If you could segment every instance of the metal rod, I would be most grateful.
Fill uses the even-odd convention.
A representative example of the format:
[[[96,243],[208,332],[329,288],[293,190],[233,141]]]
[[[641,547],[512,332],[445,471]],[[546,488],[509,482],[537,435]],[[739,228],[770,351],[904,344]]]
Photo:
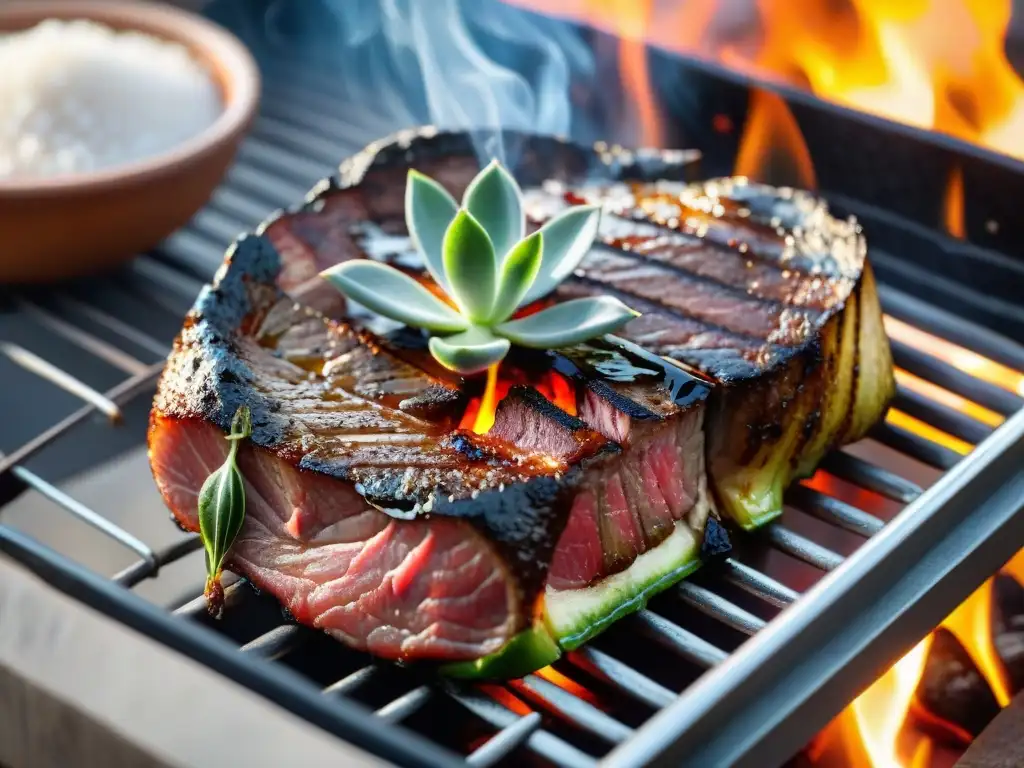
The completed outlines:
[[[377,710],[375,714],[380,718],[388,722],[395,723],[402,721],[425,705],[432,695],[432,689],[424,685],[410,691]]]
[[[959,453],[899,427],[884,422],[875,426],[870,432],[869,437],[885,445],[935,468],[946,471],[957,465],[962,457]]]
[[[222,186],[212,195],[209,205],[214,208],[224,212],[243,222],[249,227],[254,228],[272,212],[272,208],[253,200],[251,196],[243,194],[227,186]]]
[[[15,465],[11,471],[14,477],[44,496],[90,526],[139,555],[154,573],[160,566],[154,551],[138,538],[43,479],[25,467]]]
[[[535,732],[539,729],[542,719],[539,713],[533,712],[520,717],[510,725],[504,728],[467,756],[466,762],[474,768],[489,768],[506,757],[523,743]]]
[[[223,608],[225,612],[244,602],[252,591],[243,588],[245,580],[241,579],[235,574],[225,571],[222,578],[222,584],[224,591]],[[173,611],[173,615],[193,620],[197,620],[202,616],[208,613],[209,606],[206,597],[201,593],[194,598],[186,602]]]
[[[895,364],[908,372],[987,408],[1004,416],[1011,415],[1024,406],[1024,398],[999,386],[975,377],[938,358],[898,340],[889,339]]]
[[[158,568],[154,569],[152,563],[146,559],[140,560],[116,574],[112,577],[112,581],[130,589],[147,578],[157,575],[160,567],[173,562],[185,556],[202,548],[202,541],[198,535],[190,535],[161,550],[155,551],[155,557]]]
[[[720,565],[725,579],[747,592],[764,600],[770,604],[780,608],[785,608],[799,597],[799,593],[755,569],[733,558],[728,558]]]
[[[827,455],[820,465],[822,469],[838,478],[879,494],[889,499],[903,503],[910,503],[923,492],[921,487],[892,472],[839,449]]]
[[[60,368],[19,345],[0,340],[0,350],[14,363],[84,401],[107,416],[114,422],[122,421],[122,413],[117,404],[106,396]]]
[[[761,630],[766,624],[763,620],[715,593],[690,581],[683,581],[677,587],[677,592],[686,603],[696,608],[707,615],[747,635],[752,635]]]
[[[75,326],[45,309],[24,299],[16,298],[15,302],[21,310],[32,317],[41,324],[93,355],[129,374],[136,375],[146,370],[148,365],[111,344]]]
[[[238,163],[229,170],[226,180],[229,189],[240,189],[273,206],[275,210],[285,207],[303,199],[311,185],[278,178],[250,165]]]
[[[250,137],[240,147],[238,155],[239,160],[258,167],[275,174],[275,186],[278,178],[283,178],[297,184],[310,186],[334,170],[333,166],[305,159],[283,151],[279,148],[256,137]]]
[[[727,653],[699,637],[647,609],[643,609],[632,616],[631,621],[644,635],[653,639],[663,646],[698,665],[707,668],[720,663],[728,657]]]
[[[455,767],[461,762],[448,750],[413,732],[399,732],[342,698],[322,696],[318,688],[287,667],[250,654],[241,654],[232,642],[195,623],[184,621],[126,589],[78,565],[19,531],[0,524],[0,551],[26,567],[53,587],[158,642],[203,664],[310,723],[356,746],[370,751],[386,760],[405,766]]]
[[[69,295],[64,294],[55,297],[55,302],[66,311],[77,313],[117,334],[123,338],[150,352],[162,358],[166,356],[170,350],[170,346],[160,341],[102,310]]]
[[[90,404],[82,407],[6,456],[0,458],[0,476],[11,469],[11,467],[26,460],[62,434],[92,414],[95,408]],[[151,367],[145,372],[127,379],[105,393],[107,398],[116,403],[126,403],[142,392],[151,388],[163,370],[162,362]]]
[[[355,691],[356,689],[369,682],[374,678],[379,675],[380,667],[372,664],[361,668],[334,683],[324,689],[324,694],[337,695],[347,695]]]
[[[527,739],[526,744],[533,752],[557,765],[569,768],[591,768],[598,764],[595,759],[562,739],[538,727]],[[516,714],[494,700],[475,690],[463,687],[451,686],[445,690],[449,696],[481,719],[500,729],[506,728],[517,722],[520,716]]]
[[[611,744],[616,744],[626,740],[633,733],[633,729],[621,723],[594,706],[580,699],[556,685],[534,675],[529,675],[519,680],[511,681],[507,684],[514,690],[526,693],[529,698],[540,702],[551,712]]]
[[[192,229],[180,229],[163,241],[157,251],[172,258],[175,263],[187,267],[190,271],[206,280],[210,279],[222,262],[222,256],[228,244],[218,242],[214,237]]]
[[[980,422],[961,412],[935,401],[920,393],[898,384],[896,397],[893,406],[913,417],[964,441],[976,445],[986,438],[993,431],[991,427]]]
[[[278,659],[304,644],[309,638],[308,630],[297,625],[281,625],[241,646],[240,650],[244,653],[260,656],[269,659]]]
[[[657,710],[666,706],[676,698],[676,694],[653,680],[635,670],[629,665],[590,645],[585,645],[568,655],[569,661],[582,669],[614,686],[623,693],[640,700]]]
[[[834,570],[844,561],[841,556],[821,545],[776,523],[768,526],[764,531],[765,538],[776,548],[793,557],[824,571]]]
[[[254,129],[254,134],[277,144],[288,147],[313,161],[328,167],[336,166],[344,156],[344,151],[335,141],[328,141],[295,125],[289,125],[265,113],[257,120]]]
[[[888,314],[955,344],[1018,371],[1024,371],[1024,347],[1001,334],[887,285],[881,284],[877,290],[884,309]]]
[[[795,507],[819,519],[865,537],[872,536],[884,527],[884,522],[879,518],[842,501],[802,485],[797,485],[788,490],[788,500]]]
[[[215,242],[222,244],[225,249],[248,229],[245,223],[236,220],[210,207],[206,207],[194,216],[189,226]]]

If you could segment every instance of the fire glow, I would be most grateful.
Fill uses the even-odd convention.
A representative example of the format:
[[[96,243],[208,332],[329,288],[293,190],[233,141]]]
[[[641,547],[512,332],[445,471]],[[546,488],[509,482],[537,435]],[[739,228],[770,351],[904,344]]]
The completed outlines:
[[[1012,0],[847,0],[750,0],[746,2],[685,0],[673,3],[613,0],[508,0],[514,4],[587,23],[626,39],[620,62],[624,84],[630,88],[642,68],[635,50],[636,41],[718,63],[763,80],[808,91],[825,101],[915,127],[933,130],[1024,160],[1024,83],[1006,56],[1005,45],[1012,17]],[[643,137],[658,136],[650,101],[636,101]]]
[[[514,385],[527,383],[526,377],[521,375],[505,366],[496,365],[488,369],[484,390],[482,394],[471,399],[466,408],[460,421],[459,429],[470,430],[478,434],[485,434],[490,430],[494,423],[497,406]],[[572,417],[577,415],[575,390],[569,380],[554,371],[548,371],[537,380],[529,382],[541,395]]]

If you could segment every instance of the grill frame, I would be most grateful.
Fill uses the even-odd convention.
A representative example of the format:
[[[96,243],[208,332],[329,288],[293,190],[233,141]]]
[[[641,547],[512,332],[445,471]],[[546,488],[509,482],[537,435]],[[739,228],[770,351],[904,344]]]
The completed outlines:
[[[1024,539],[1024,493],[1008,498],[1024,481],[1013,460],[1024,452],[1024,411],[988,435],[983,425],[932,401],[917,399],[918,415],[966,438],[985,438],[967,458],[894,426],[877,428],[875,440],[948,472],[924,494],[898,475],[845,454],[833,454],[825,464],[837,477],[850,477],[910,506],[844,563],[839,555],[779,524],[761,536],[773,547],[831,573],[802,595],[732,558],[724,564],[722,577],[779,608],[791,604],[783,618],[765,622],[728,600],[688,580],[679,589],[682,601],[753,637],[731,655],[649,609],[639,615],[636,628],[701,666],[715,666],[679,696],[597,647],[587,646],[579,659],[629,684],[638,700],[663,709],[636,729],[588,709],[585,703],[535,675],[513,690],[549,700],[532,714],[519,716],[484,694],[444,682],[432,693],[419,684],[372,714],[343,696],[374,678],[376,666],[366,666],[335,683],[327,697],[270,658],[287,651],[304,630],[276,628],[246,644],[241,655],[236,646],[199,625],[155,608],[127,589],[158,574],[158,569],[199,548],[195,536],[156,552],[116,526],[103,531],[141,557],[108,581],[0,522],[0,550],[66,594],[234,680],[347,741],[401,765],[464,764],[453,754],[395,725],[437,695],[450,697],[495,726],[497,732],[464,762],[488,766],[519,745],[566,765],[591,765],[595,760],[545,727],[538,710],[560,709],[565,719],[608,734],[612,747],[603,760],[608,765],[671,764],[757,764],[787,757],[856,694],[856,688],[901,655],[1016,550],[1012,543]],[[126,269],[171,311],[190,304],[201,282],[189,275],[208,275],[211,249],[219,253],[236,220],[252,228],[260,200],[282,209],[306,194],[294,194],[306,169],[290,164],[291,152],[270,141],[282,119],[280,102],[269,102],[270,123],[258,123],[224,185],[190,227],[174,235],[155,257],[143,256]],[[161,365],[101,353],[103,340],[84,330],[74,340],[50,322],[49,329],[132,375],[111,390],[90,393],[91,401],[36,438],[0,460],[0,507],[26,489],[33,488],[81,519],[103,527],[103,515],[83,507],[23,464],[103,406],[118,406],[149,391]],[[894,316],[1024,370],[1024,347],[891,287],[880,286],[883,307]],[[900,363],[955,391],[966,388],[978,401],[1003,414],[1020,408],[1020,398],[997,388],[981,386],[947,364],[902,350]],[[878,527],[877,518],[804,489],[802,507],[841,526],[868,533]],[[828,620],[849,610],[859,618],[856,626]],[[142,345],[155,354],[164,342],[144,334]],[[176,612],[194,616],[202,606],[194,601]],[[329,154],[325,146],[312,142],[310,156]],[[871,587],[886,584],[886,601]]]

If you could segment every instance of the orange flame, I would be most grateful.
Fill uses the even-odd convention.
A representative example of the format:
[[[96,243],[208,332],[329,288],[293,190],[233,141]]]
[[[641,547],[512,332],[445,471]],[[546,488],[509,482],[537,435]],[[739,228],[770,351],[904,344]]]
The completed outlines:
[[[752,90],[750,100],[749,111],[735,166],[735,174],[778,185],[785,185],[814,190],[817,185],[812,162],[801,132],[791,112],[781,97],[769,91]]]
[[[472,398],[465,409],[459,424],[460,429],[473,431],[478,434],[486,434],[493,425],[498,405],[514,385],[526,382],[526,377],[513,370],[499,376],[499,364],[488,369],[485,389],[481,396]],[[564,377],[553,371],[549,371],[536,380],[529,382],[541,395],[565,412],[573,416],[577,416],[576,394],[572,384]]]
[[[941,625],[952,632],[964,647],[979,670],[989,683],[1001,707],[1007,706],[1012,696],[994,645],[991,631],[993,584],[991,578],[977,590],[945,619]]]
[[[1006,57],[1005,42],[1012,15],[1012,0],[851,0],[756,0],[747,3],[719,2],[653,3],[649,0],[580,0],[569,5],[548,0],[511,0],[520,5],[578,19],[618,35],[633,46],[638,39],[671,50],[715,61],[768,81],[803,88],[830,102],[916,127],[935,130],[1019,158],[1024,158],[1024,83]]]
[[[898,738],[913,699],[916,687],[924,671],[931,640],[930,634],[902,658],[851,704],[850,710],[860,736],[860,744],[865,752],[862,756],[858,752],[858,744],[851,745],[853,761],[863,764],[859,757],[866,757],[871,768],[907,768],[907,764],[898,755]]]

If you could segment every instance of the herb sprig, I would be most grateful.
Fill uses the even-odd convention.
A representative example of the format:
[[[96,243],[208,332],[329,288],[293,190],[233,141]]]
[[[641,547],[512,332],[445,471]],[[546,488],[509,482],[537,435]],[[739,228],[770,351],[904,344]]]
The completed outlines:
[[[240,441],[251,436],[251,415],[249,407],[243,405],[235,412],[227,439],[230,443],[229,453],[224,463],[208,477],[201,489],[198,500],[198,514],[201,539],[205,548],[207,577],[205,593],[209,613],[218,619],[223,614],[224,594],[221,582],[223,563],[244,522],[245,514],[245,497],[244,480],[237,466],[237,452]]]
[[[568,346],[616,330],[639,314],[612,296],[603,295],[566,301],[519,319],[512,319],[516,310],[550,293],[576,269],[597,236],[601,207],[589,205],[571,207],[526,238],[521,189],[512,175],[494,160],[471,181],[460,205],[439,183],[412,169],[408,173],[405,202],[406,225],[433,281],[451,298],[454,308],[409,275],[385,264],[365,259],[347,261],[326,269],[321,275],[347,297],[390,319],[432,332],[428,349],[441,365],[465,375],[476,374],[501,362],[512,345],[544,349]]]

